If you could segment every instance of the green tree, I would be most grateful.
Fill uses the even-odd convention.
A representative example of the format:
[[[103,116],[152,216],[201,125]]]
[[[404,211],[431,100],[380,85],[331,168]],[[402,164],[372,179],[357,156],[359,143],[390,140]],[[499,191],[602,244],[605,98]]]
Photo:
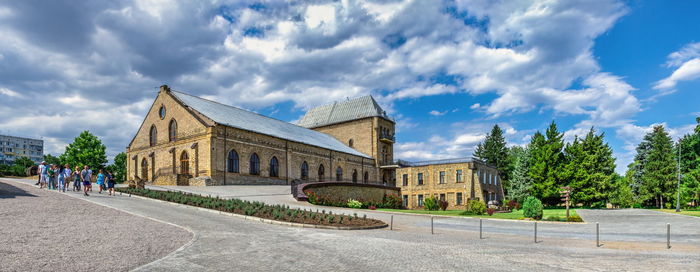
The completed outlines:
[[[634,196],[630,182],[629,178],[614,174],[612,183],[610,193],[608,197],[608,201],[616,208],[629,208],[633,206],[635,202]]]
[[[117,154],[114,159],[114,163],[108,166],[107,169],[112,172],[115,178],[116,182],[120,183],[125,181],[126,169],[126,155],[124,152],[120,152],[122,153]]]
[[[500,178],[503,186],[507,192],[509,177],[509,164],[508,149],[506,146],[506,141],[503,135],[503,131],[496,123],[483,142],[478,144],[474,156],[483,161],[494,166],[498,169]]]
[[[615,168],[615,159],[613,156],[612,150],[608,144],[604,142],[604,133],[595,135],[595,131],[592,127],[582,140],[577,135],[572,143],[567,144],[564,154],[566,163],[562,169],[562,177],[571,189],[571,197],[572,203],[580,203],[586,206],[595,206],[600,207],[604,206],[610,190]]]
[[[542,202],[548,205],[555,205],[561,203],[559,191],[563,183],[560,172],[563,165],[564,159],[562,151],[564,145],[563,140],[563,134],[558,131],[556,124],[552,122],[544,135],[538,132],[533,135],[530,145],[530,156],[531,154],[529,174],[532,181],[532,195],[542,200]]]
[[[693,132],[693,133],[685,135],[680,139],[679,143],[674,150],[674,154],[678,155],[680,152],[680,164],[682,176],[681,185],[681,204],[685,206],[689,203],[693,206],[697,206],[700,201],[700,116],[696,120],[697,124]],[[682,148],[679,153],[678,147]]]
[[[526,147],[515,146],[509,149],[509,157],[512,162],[511,171],[509,175],[510,176],[510,180],[508,188],[508,198],[516,201],[522,204],[526,197],[531,194],[532,186],[532,182],[528,174],[529,168],[530,150]]]
[[[46,154],[45,156],[44,154],[43,161],[44,161],[48,164],[54,164],[56,165],[61,164],[61,160],[57,157],[50,154]]]
[[[18,166],[19,166],[25,169],[31,166],[35,165],[35,164],[32,160],[27,157],[20,156],[14,160],[13,165]]]
[[[664,203],[668,203],[675,197],[676,187],[676,165],[674,160],[673,145],[672,140],[661,124],[653,128],[653,131],[647,134],[642,144],[647,144],[648,146],[644,160],[639,162],[642,170],[641,175],[641,184],[639,188],[639,197],[642,202],[648,205],[653,205],[660,208],[665,207]]]
[[[64,154],[60,156],[61,161],[69,164],[72,166],[80,166],[87,165],[94,169],[102,168],[107,162],[105,151],[106,148],[99,139],[88,131],[83,131],[79,136],[75,138],[73,142],[67,146]]]

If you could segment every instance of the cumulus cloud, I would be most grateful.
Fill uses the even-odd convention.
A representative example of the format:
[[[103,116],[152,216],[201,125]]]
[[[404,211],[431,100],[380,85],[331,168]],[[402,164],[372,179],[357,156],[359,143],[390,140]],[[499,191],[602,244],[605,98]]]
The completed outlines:
[[[679,81],[688,81],[700,78],[700,43],[692,43],[685,46],[678,51],[669,54],[666,66],[670,68],[676,68],[670,76],[660,80],[654,84],[654,89],[661,90],[667,90],[675,88]]]
[[[173,1],[122,1],[114,2],[8,1],[0,4],[0,113],[10,117],[0,120],[0,128],[35,137],[52,138],[48,152],[61,153],[63,146],[82,130],[89,129],[105,140],[111,155],[124,149],[161,84],[226,103],[253,109],[286,102],[301,110],[332,101],[372,93],[390,108],[397,101],[454,93],[494,94],[496,99],[471,106],[495,117],[544,108],[568,114],[585,116],[587,123],[623,124],[635,114],[638,104],[630,86],[622,78],[602,72],[592,52],[593,41],[628,11],[622,3],[613,0],[579,1],[462,1],[437,3],[430,1],[341,1],[287,2],[219,1]],[[428,156],[468,155],[478,134],[462,131],[453,134],[439,145],[425,146]],[[398,151],[420,150],[422,143],[406,143]],[[572,81],[584,81],[584,89],[571,90]],[[32,130],[43,123],[51,123],[51,128]],[[6,97],[27,102],[8,104]]]

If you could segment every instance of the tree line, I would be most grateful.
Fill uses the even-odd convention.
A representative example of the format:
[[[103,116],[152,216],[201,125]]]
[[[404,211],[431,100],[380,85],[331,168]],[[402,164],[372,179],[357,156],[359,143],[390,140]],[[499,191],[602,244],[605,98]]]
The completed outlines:
[[[561,205],[560,188],[566,186],[571,188],[570,196],[572,203],[588,207],[604,207],[608,204],[617,207],[651,207],[668,208],[673,206],[677,197],[678,162],[680,158],[681,181],[680,185],[681,205],[686,206],[698,206],[700,198],[700,116],[694,132],[684,136],[675,144],[662,125],[656,126],[647,134],[637,148],[634,162],[630,164],[624,177],[615,173],[616,161],[611,148],[605,140],[605,133],[597,133],[593,127],[583,136],[576,135],[571,142],[566,143],[555,122],[551,123],[544,133],[537,131],[526,146],[508,146],[502,129],[496,124],[482,142],[477,145],[474,156],[479,159],[496,167],[499,171],[507,199],[523,203],[526,197],[533,196],[541,200],[547,206]]]

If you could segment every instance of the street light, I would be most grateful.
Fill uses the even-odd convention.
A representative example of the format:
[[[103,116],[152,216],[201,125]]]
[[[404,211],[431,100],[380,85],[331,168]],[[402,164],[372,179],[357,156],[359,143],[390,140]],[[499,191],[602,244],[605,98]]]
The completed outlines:
[[[677,195],[676,212],[680,212],[680,191],[681,171],[681,152],[682,144],[681,139],[679,139],[678,148],[678,172],[677,191]]]

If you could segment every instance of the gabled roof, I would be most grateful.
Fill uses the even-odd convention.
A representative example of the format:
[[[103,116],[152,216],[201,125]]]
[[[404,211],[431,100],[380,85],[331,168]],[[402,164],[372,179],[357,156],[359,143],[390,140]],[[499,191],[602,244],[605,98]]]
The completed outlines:
[[[331,136],[327,134],[319,132],[245,110],[187,94],[175,91],[170,92],[185,105],[207,117],[216,123],[287,140],[306,144],[345,153],[367,158],[371,157],[347,146]]]
[[[470,163],[474,162],[486,165],[490,167],[495,167],[488,164],[478,159],[471,157],[465,157],[463,158],[444,159],[438,160],[422,161],[416,162],[412,162],[401,160],[396,161],[396,164],[402,167],[415,167],[433,165],[447,164],[464,163]]]
[[[367,95],[345,101],[337,102],[317,107],[310,110],[299,120],[299,125],[304,127],[311,128],[323,126],[338,123],[370,117],[380,117],[391,120],[371,95]]]

